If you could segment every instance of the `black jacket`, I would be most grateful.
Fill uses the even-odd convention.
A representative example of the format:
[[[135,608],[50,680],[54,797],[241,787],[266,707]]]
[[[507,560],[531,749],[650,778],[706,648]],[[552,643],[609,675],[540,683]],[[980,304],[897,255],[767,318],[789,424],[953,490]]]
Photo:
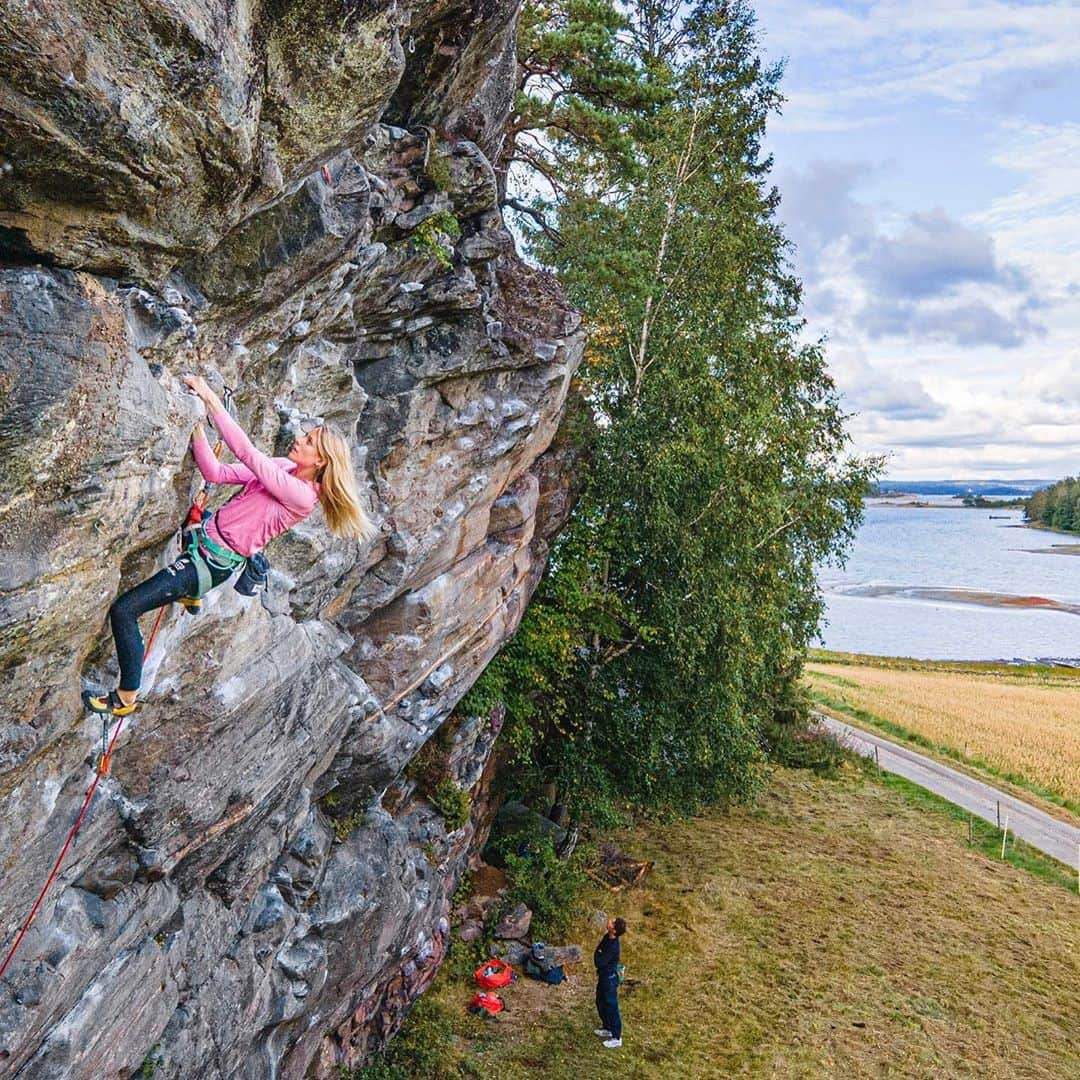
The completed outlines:
[[[616,970],[620,957],[620,946],[619,939],[605,934],[596,948],[594,955],[594,963],[599,977],[612,976],[616,974]]]

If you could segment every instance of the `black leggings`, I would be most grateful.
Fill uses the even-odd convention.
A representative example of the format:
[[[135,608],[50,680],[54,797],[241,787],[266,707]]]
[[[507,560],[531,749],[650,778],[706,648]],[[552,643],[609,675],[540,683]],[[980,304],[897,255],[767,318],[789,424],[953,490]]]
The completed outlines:
[[[198,592],[198,574],[191,556],[185,553],[173,563],[119,597],[110,608],[110,620],[120,667],[120,690],[137,691],[141,685],[144,645],[137,621],[140,615],[184,597],[195,597]],[[209,563],[213,588],[220,585],[231,576],[233,570],[221,570]]]

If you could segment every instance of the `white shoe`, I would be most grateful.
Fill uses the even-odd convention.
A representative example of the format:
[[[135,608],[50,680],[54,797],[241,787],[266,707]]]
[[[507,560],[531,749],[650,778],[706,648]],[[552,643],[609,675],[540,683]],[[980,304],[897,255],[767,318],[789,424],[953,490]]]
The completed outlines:
[[[606,1039],[611,1037],[612,1033],[607,1029],[602,1028],[598,1029],[594,1029],[594,1034],[601,1037]]]
[[[610,1049],[621,1048],[622,1044],[621,1038],[610,1038],[604,1041],[603,1046]]]

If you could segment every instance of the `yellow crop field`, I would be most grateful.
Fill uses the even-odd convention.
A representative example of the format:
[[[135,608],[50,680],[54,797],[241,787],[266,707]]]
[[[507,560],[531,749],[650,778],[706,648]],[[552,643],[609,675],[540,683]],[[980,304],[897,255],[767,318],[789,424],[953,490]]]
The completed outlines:
[[[806,682],[823,703],[835,702],[839,714],[852,709],[955,751],[957,755],[1005,776],[1018,776],[1077,805],[1080,801],[1080,679],[1070,674],[1036,674],[986,666],[952,670],[931,666],[868,663],[813,662],[807,665]],[[848,714],[859,723],[856,711]]]

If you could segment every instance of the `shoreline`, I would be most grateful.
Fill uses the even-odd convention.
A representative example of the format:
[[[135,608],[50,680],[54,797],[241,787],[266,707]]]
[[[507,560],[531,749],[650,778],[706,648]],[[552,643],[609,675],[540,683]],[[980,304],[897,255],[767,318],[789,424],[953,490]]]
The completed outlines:
[[[937,586],[903,586],[884,584],[843,586],[831,591],[836,595],[869,598],[896,597],[933,602],[954,603],[993,608],[1036,609],[1080,615],[1080,604],[1064,602],[1033,594],[1023,595],[1000,593],[983,590]]]
[[[1002,501],[1001,505],[972,505],[964,504],[959,498],[949,502],[928,502],[920,500],[917,496],[901,497],[892,497],[870,496],[863,501],[865,505],[870,506],[909,509],[954,509],[984,511],[1003,510],[1022,511],[1024,507],[1011,501]]]
[[[1080,657],[1006,658],[971,660],[958,659],[940,660],[901,656],[849,652],[813,647],[806,652],[805,663],[840,664],[908,670],[919,669],[932,671],[1011,675],[1025,677],[1041,675],[1060,675],[1063,679],[1080,681]]]

